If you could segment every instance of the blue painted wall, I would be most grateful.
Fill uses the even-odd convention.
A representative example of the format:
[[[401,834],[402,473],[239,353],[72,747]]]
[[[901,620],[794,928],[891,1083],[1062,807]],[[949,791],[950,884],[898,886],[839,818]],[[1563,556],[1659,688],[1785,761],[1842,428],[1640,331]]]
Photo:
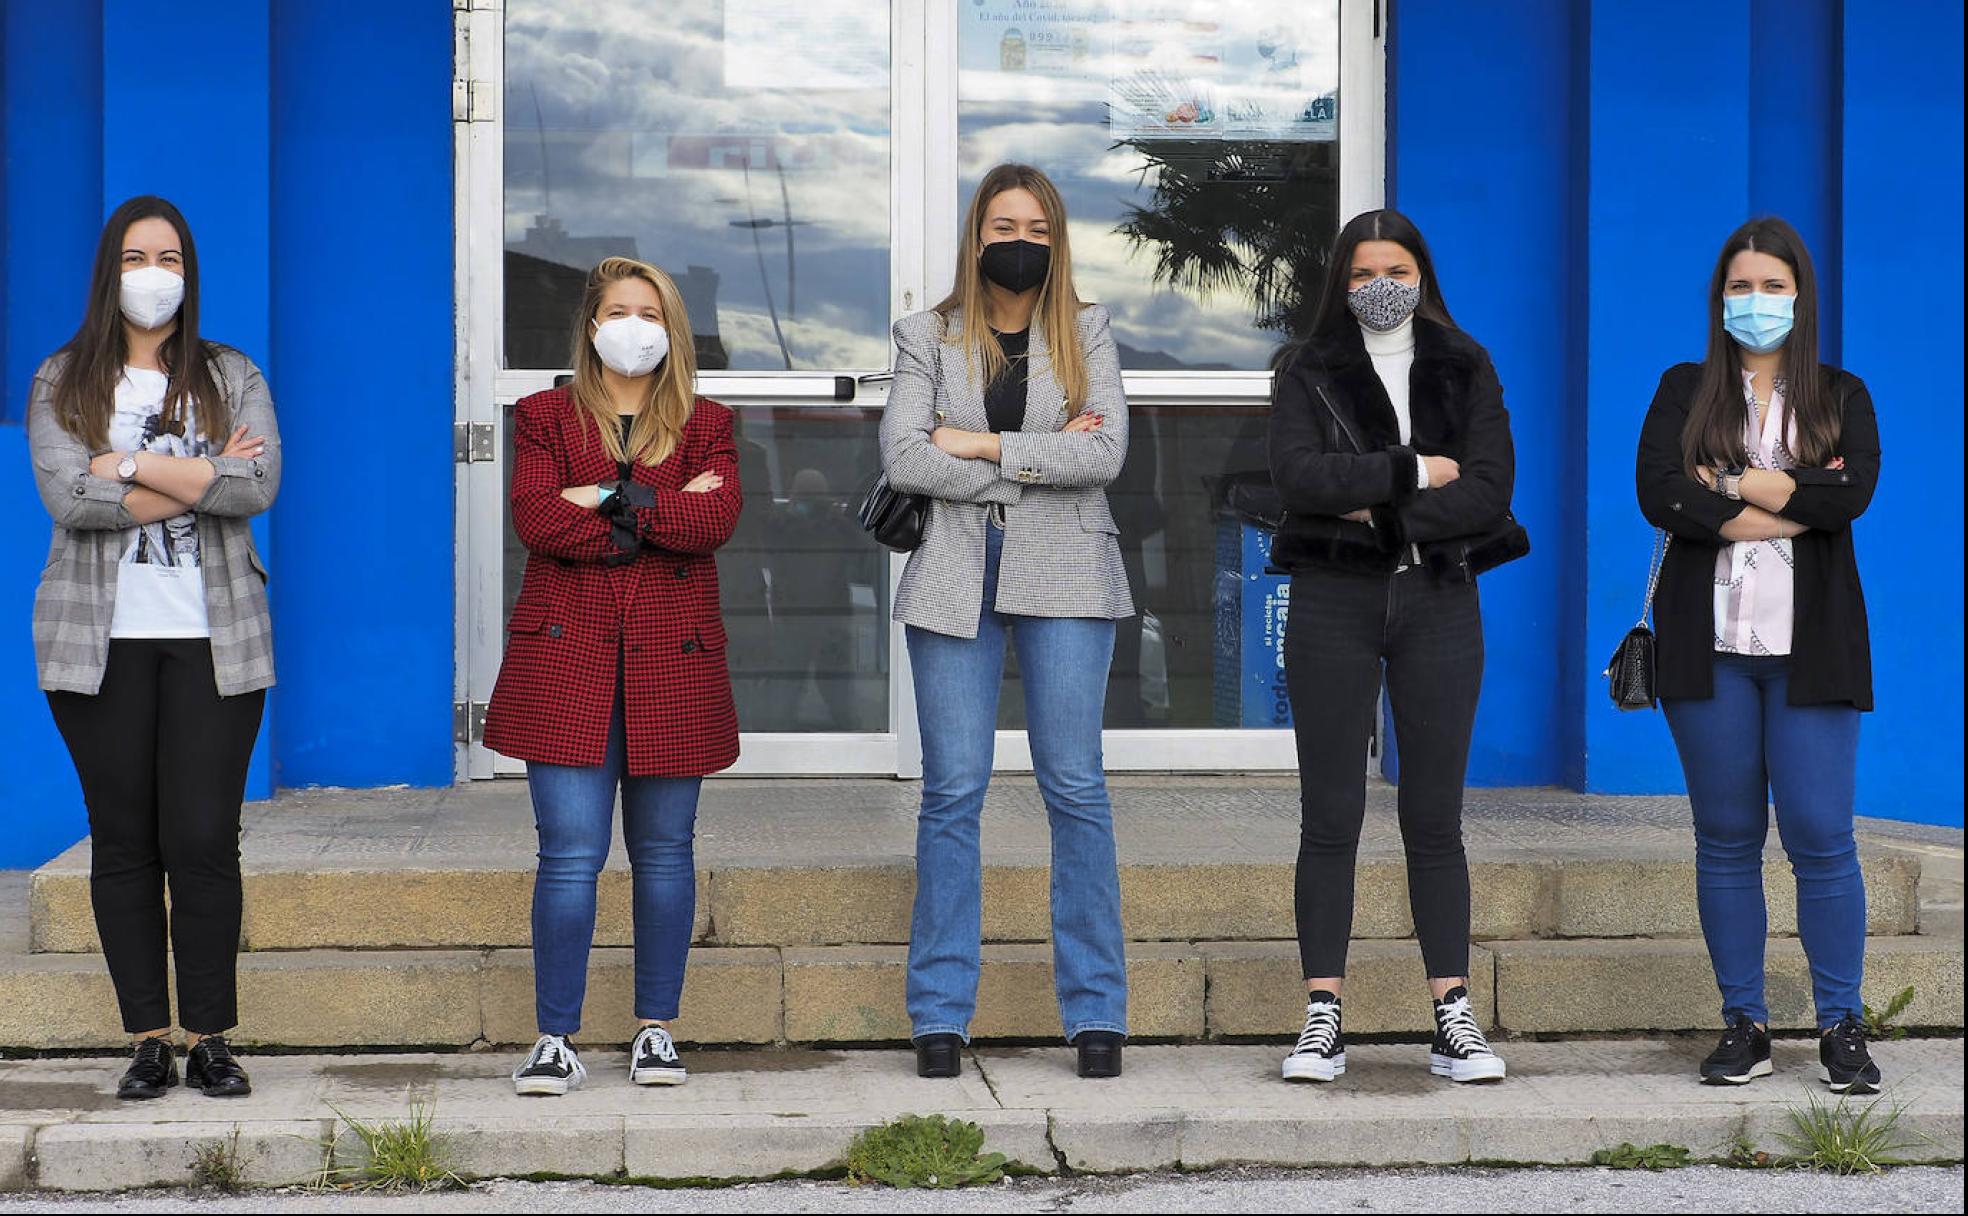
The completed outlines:
[[[1679,764],[1659,714],[1616,714],[1605,699],[1599,667],[1639,611],[1650,534],[1633,501],[1632,461],[1639,423],[1664,367],[1703,354],[1705,282],[1723,237],[1752,214],[1784,214],[1811,243],[1824,295],[1824,358],[1850,367],[1873,386],[1889,456],[1880,494],[1856,531],[1873,623],[1878,711],[1865,722],[1861,759],[1861,812],[1958,826],[1962,822],[1961,577],[1951,541],[1939,571],[1920,555],[1933,537],[1960,534],[1961,495],[1895,473],[1897,453],[1961,451],[1962,7],[1938,0],[1894,7],[1823,0],[1604,0],[1473,7],[1448,0],[1401,0],[1392,10],[1389,195],[1428,232],[1456,315],[1494,353],[1520,448],[1518,512],[1533,532],[1536,555],[1485,580],[1488,675],[1470,772],[1477,783],[1554,782],[1617,793],[1680,793]]]
[[[183,208],[200,244],[205,333],[244,350],[267,372],[281,420],[287,467],[281,498],[256,528],[271,569],[278,675],[249,786],[254,797],[298,785],[448,784],[452,775],[452,242],[449,6],[367,0],[331,8],[288,0],[215,0],[188,8],[127,0],[4,6],[4,236],[0,259],[7,303],[0,342],[0,511],[21,525],[0,531],[0,719],[10,740],[10,762],[0,784],[0,867],[35,864],[74,842],[87,830],[72,769],[36,687],[27,620],[48,537],[19,422],[34,367],[75,329],[99,226],[110,209],[133,193],[161,193]],[[155,61],[158,47],[171,47],[169,72],[124,72],[118,66]]]

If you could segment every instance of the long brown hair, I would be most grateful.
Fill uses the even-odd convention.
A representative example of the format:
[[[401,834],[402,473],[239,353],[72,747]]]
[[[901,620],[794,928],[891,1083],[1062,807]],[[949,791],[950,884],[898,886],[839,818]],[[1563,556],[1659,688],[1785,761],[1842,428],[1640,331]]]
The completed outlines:
[[[1048,274],[1039,291],[1035,312],[1050,357],[1052,374],[1066,396],[1068,417],[1076,416],[1087,400],[1088,377],[1077,329],[1078,314],[1084,305],[1074,290],[1065,207],[1057,188],[1041,170],[1024,164],[1002,164],[990,170],[977,187],[965,216],[952,293],[932,309],[945,319],[945,340],[962,346],[969,372],[987,385],[1008,371],[1008,362],[989,328],[986,282],[979,263],[984,248],[983,229],[990,203],[999,195],[1013,189],[1025,189],[1037,199],[1047,222],[1050,255]],[[961,312],[961,329],[952,335],[948,324],[952,312]]]
[[[1798,450],[1792,453],[1801,465],[1820,468],[1835,457],[1843,426],[1839,404],[1828,391],[1819,361],[1819,310],[1815,270],[1801,235],[1785,220],[1772,216],[1751,220],[1731,234],[1717,259],[1708,290],[1709,318],[1707,352],[1681,439],[1685,465],[1691,474],[1699,467],[1743,466],[1748,462],[1744,435],[1747,421],[1740,350],[1724,326],[1724,293],[1730,261],[1742,251],[1760,252],[1780,259],[1791,269],[1797,288],[1791,331],[1782,349],[1779,375],[1785,379],[1784,403],[1796,429]]]
[[[608,257],[590,272],[574,323],[571,359],[574,375],[571,387],[574,399],[597,428],[600,440],[613,461],[658,465],[675,451],[693,409],[697,368],[694,343],[681,293],[670,276],[655,266],[626,257]],[[608,286],[630,278],[642,278],[656,290],[669,338],[669,351],[664,361],[648,379],[648,386],[624,445],[618,422],[619,413],[603,379],[604,366],[592,343],[591,329]]]
[[[94,450],[106,448],[116,388],[124,374],[130,353],[120,303],[122,253],[130,226],[153,217],[169,223],[178,235],[185,282],[184,298],[175,317],[175,328],[158,349],[158,359],[168,378],[162,409],[165,422],[182,421],[187,404],[196,408],[195,422],[208,440],[223,443],[233,428],[229,404],[219,392],[210,364],[217,350],[199,337],[199,267],[192,233],[179,209],[163,198],[147,195],[127,199],[113,211],[103,227],[96,250],[85,315],[76,333],[57,353],[66,356],[55,387],[54,408],[61,427]]]

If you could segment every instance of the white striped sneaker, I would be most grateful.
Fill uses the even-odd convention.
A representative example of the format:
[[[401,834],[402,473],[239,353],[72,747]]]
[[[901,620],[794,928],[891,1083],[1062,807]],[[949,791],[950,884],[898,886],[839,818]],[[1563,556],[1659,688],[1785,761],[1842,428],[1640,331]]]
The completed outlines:
[[[631,1079],[635,1084],[672,1086],[684,1084],[688,1073],[679,1058],[672,1035],[661,1026],[647,1025],[640,1030],[630,1049]]]
[[[1308,1002],[1305,1025],[1292,1052],[1285,1058],[1282,1068],[1283,1078],[1289,1081],[1330,1082],[1345,1072],[1345,1053],[1339,998],[1329,992],[1318,991],[1311,994]]]
[[[579,1087],[586,1079],[587,1071],[571,1043],[563,1036],[547,1034],[541,1036],[530,1053],[513,1074],[516,1093],[520,1095],[543,1096],[559,1096]]]

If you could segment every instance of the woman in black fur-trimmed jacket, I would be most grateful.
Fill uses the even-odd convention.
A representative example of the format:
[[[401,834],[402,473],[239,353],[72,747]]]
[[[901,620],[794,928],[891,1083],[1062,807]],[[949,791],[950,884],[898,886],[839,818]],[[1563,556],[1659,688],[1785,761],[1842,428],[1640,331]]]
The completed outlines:
[[[1303,820],[1294,899],[1308,997],[1306,1027],[1283,1066],[1286,1080],[1329,1081],[1345,1070],[1339,1005],[1354,902],[1353,874],[1365,803],[1364,757],[1384,674],[1401,762],[1399,807],[1412,909],[1435,1004],[1431,1072],[1458,1081],[1500,1080],[1505,1067],[1483,1038],[1468,997],[1469,880],[1460,827],[1463,783],[1482,674],[1483,642],[1475,576],[1528,551],[1528,540],[1509,513],[1515,459],[1499,383],[1486,351],[1451,321],[1422,235],[1399,212],[1375,211],[1358,216],[1338,233],[1314,330],[1281,361],[1275,382],[1268,462],[1286,513],[1274,547],[1274,561],[1292,574],[1284,659],[1300,760]]]

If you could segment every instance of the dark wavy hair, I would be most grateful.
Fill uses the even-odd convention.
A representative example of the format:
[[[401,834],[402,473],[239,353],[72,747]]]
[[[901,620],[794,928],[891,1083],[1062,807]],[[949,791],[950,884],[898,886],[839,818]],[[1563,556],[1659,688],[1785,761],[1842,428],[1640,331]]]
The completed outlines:
[[[1740,349],[1723,324],[1724,293],[1730,263],[1740,252],[1760,252],[1780,259],[1791,269],[1797,288],[1791,331],[1782,349],[1779,375],[1785,379],[1785,405],[1796,425],[1799,450],[1792,454],[1802,466],[1822,467],[1837,454],[1842,420],[1838,404],[1828,390],[1819,364],[1819,310],[1817,280],[1808,249],[1794,227],[1780,217],[1770,216],[1749,220],[1728,237],[1716,262],[1708,290],[1709,317],[1707,351],[1682,436],[1683,460],[1691,476],[1698,467],[1733,467],[1747,464],[1746,417]]]
[[[104,225],[96,250],[85,315],[76,333],[57,353],[67,357],[55,387],[54,409],[63,428],[93,449],[106,448],[116,389],[130,354],[120,304],[122,253],[130,226],[151,217],[164,220],[177,230],[186,290],[171,333],[158,350],[159,361],[167,375],[163,412],[166,423],[181,420],[186,403],[196,405],[199,428],[207,437],[223,442],[233,423],[210,367],[215,349],[199,337],[199,269],[192,233],[180,210],[164,198],[147,195],[127,199],[114,210]]]

